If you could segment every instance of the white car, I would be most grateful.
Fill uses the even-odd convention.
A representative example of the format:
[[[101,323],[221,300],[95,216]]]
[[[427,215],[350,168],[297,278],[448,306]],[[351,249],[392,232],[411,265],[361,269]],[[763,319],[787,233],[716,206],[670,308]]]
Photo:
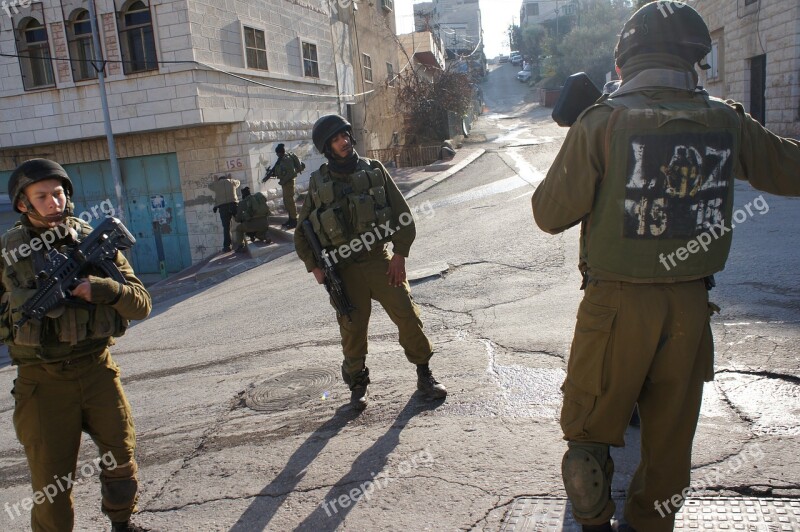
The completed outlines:
[[[531,77],[531,73],[530,70],[522,70],[517,73],[517,79],[521,82],[526,82],[530,81]]]
[[[520,55],[512,55],[511,57],[511,61],[510,61],[512,65],[520,65],[522,62],[522,56]]]

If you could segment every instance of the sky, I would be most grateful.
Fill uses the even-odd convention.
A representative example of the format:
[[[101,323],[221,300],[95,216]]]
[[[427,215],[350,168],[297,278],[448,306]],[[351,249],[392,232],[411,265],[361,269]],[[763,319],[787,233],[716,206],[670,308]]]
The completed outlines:
[[[507,30],[510,24],[519,24],[519,12],[522,0],[479,0],[485,41],[484,45],[486,58],[492,58],[500,54],[509,54]],[[414,0],[395,0],[397,29],[399,34],[413,32],[413,6]]]

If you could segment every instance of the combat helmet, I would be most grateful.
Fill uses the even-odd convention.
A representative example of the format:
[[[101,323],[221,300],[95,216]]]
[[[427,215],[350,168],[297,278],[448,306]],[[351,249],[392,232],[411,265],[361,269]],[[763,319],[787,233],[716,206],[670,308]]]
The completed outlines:
[[[622,67],[626,61],[635,55],[645,53],[668,53],[680,56],[688,60],[693,64],[699,61],[711,51],[711,39],[708,27],[698,12],[682,2],[658,0],[647,4],[635,12],[624,25],[615,49],[615,59],[617,66]]]
[[[352,138],[352,127],[349,122],[339,115],[335,114],[321,116],[315,123],[312,130],[312,139],[315,146],[319,152],[324,154],[329,141],[338,133],[345,129]]]
[[[8,182],[8,195],[11,200],[13,208],[16,212],[21,212],[18,207],[17,204],[20,199],[20,195],[26,187],[36,182],[48,179],[60,179],[68,199],[73,195],[73,187],[72,182],[64,168],[59,164],[53,161],[41,158],[26,161],[19,165],[12,173]]]

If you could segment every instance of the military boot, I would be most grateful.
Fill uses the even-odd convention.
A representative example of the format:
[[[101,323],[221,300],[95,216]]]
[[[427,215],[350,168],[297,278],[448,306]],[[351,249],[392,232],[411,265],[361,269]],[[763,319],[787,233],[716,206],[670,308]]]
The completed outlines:
[[[367,407],[368,387],[370,383],[368,367],[364,367],[360,372],[353,376],[347,374],[342,366],[342,374],[344,381],[348,385],[351,392],[350,405],[357,410],[363,410]]]
[[[418,377],[417,388],[429,399],[440,399],[447,396],[447,389],[434,378],[428,364],[417,365],[417,373]]]

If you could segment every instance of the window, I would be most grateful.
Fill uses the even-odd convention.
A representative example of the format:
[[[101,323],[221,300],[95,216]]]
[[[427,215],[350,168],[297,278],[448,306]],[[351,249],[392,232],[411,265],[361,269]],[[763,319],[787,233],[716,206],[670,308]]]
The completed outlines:
[[[388,11],[392,11],[394,6],[393,5],[393,1],[395,0],[381,0],[381,5],[384,10]]]
[[[304,71],[304,76],[307,77],[319,78],[319,68],[317,50],[317,46],[314,44],[302,42],[303,67]]]
[[[745,0],[745,6],[750,5],[756,3],[757,3],[758,0]]]
[[[362,54],[363,77],[365,82],[373,82],[371,58],[368,54]]]
[[[47,32],[45,27],[36,19],[28,18],[21,23],[18,34],[19,53],[22,74],[24,89],[32,89],[46,87],[55,85]]]
[[[710,80],[719,78],[719,43],[713,40],[711,50],[706,57],[707,64],[710,68],[707,72],[707,78]]]
[[[69,53],[72,60],[71,64],[73,81],[79,81],[97,78],[97,73],[90,62],[94,57],[91,29],[91,24],[89,18],[89,14],[87,10],[82,10],[77,12],[67,24],[67,32],[69,44]]]
[[[389,62],[386,63],[387,75],[387,82],[389,86],[394,86],[395,84],[395,77],[393,64]]]
[[[251,69],[268,70],[266,46],[265,35],[265,31],[245,26],[243,27],[246,61],[246,67]]]
[[[538,16],[539,14],[539,6],[538,2],[533,2],[535,3],[531,3],[527,4],[527,15],[530,16]]]
[[[152,21],[149,6],[138,0],[129,3],[118,15],[118,22],[124,74],[129,74],[158,69]]]

